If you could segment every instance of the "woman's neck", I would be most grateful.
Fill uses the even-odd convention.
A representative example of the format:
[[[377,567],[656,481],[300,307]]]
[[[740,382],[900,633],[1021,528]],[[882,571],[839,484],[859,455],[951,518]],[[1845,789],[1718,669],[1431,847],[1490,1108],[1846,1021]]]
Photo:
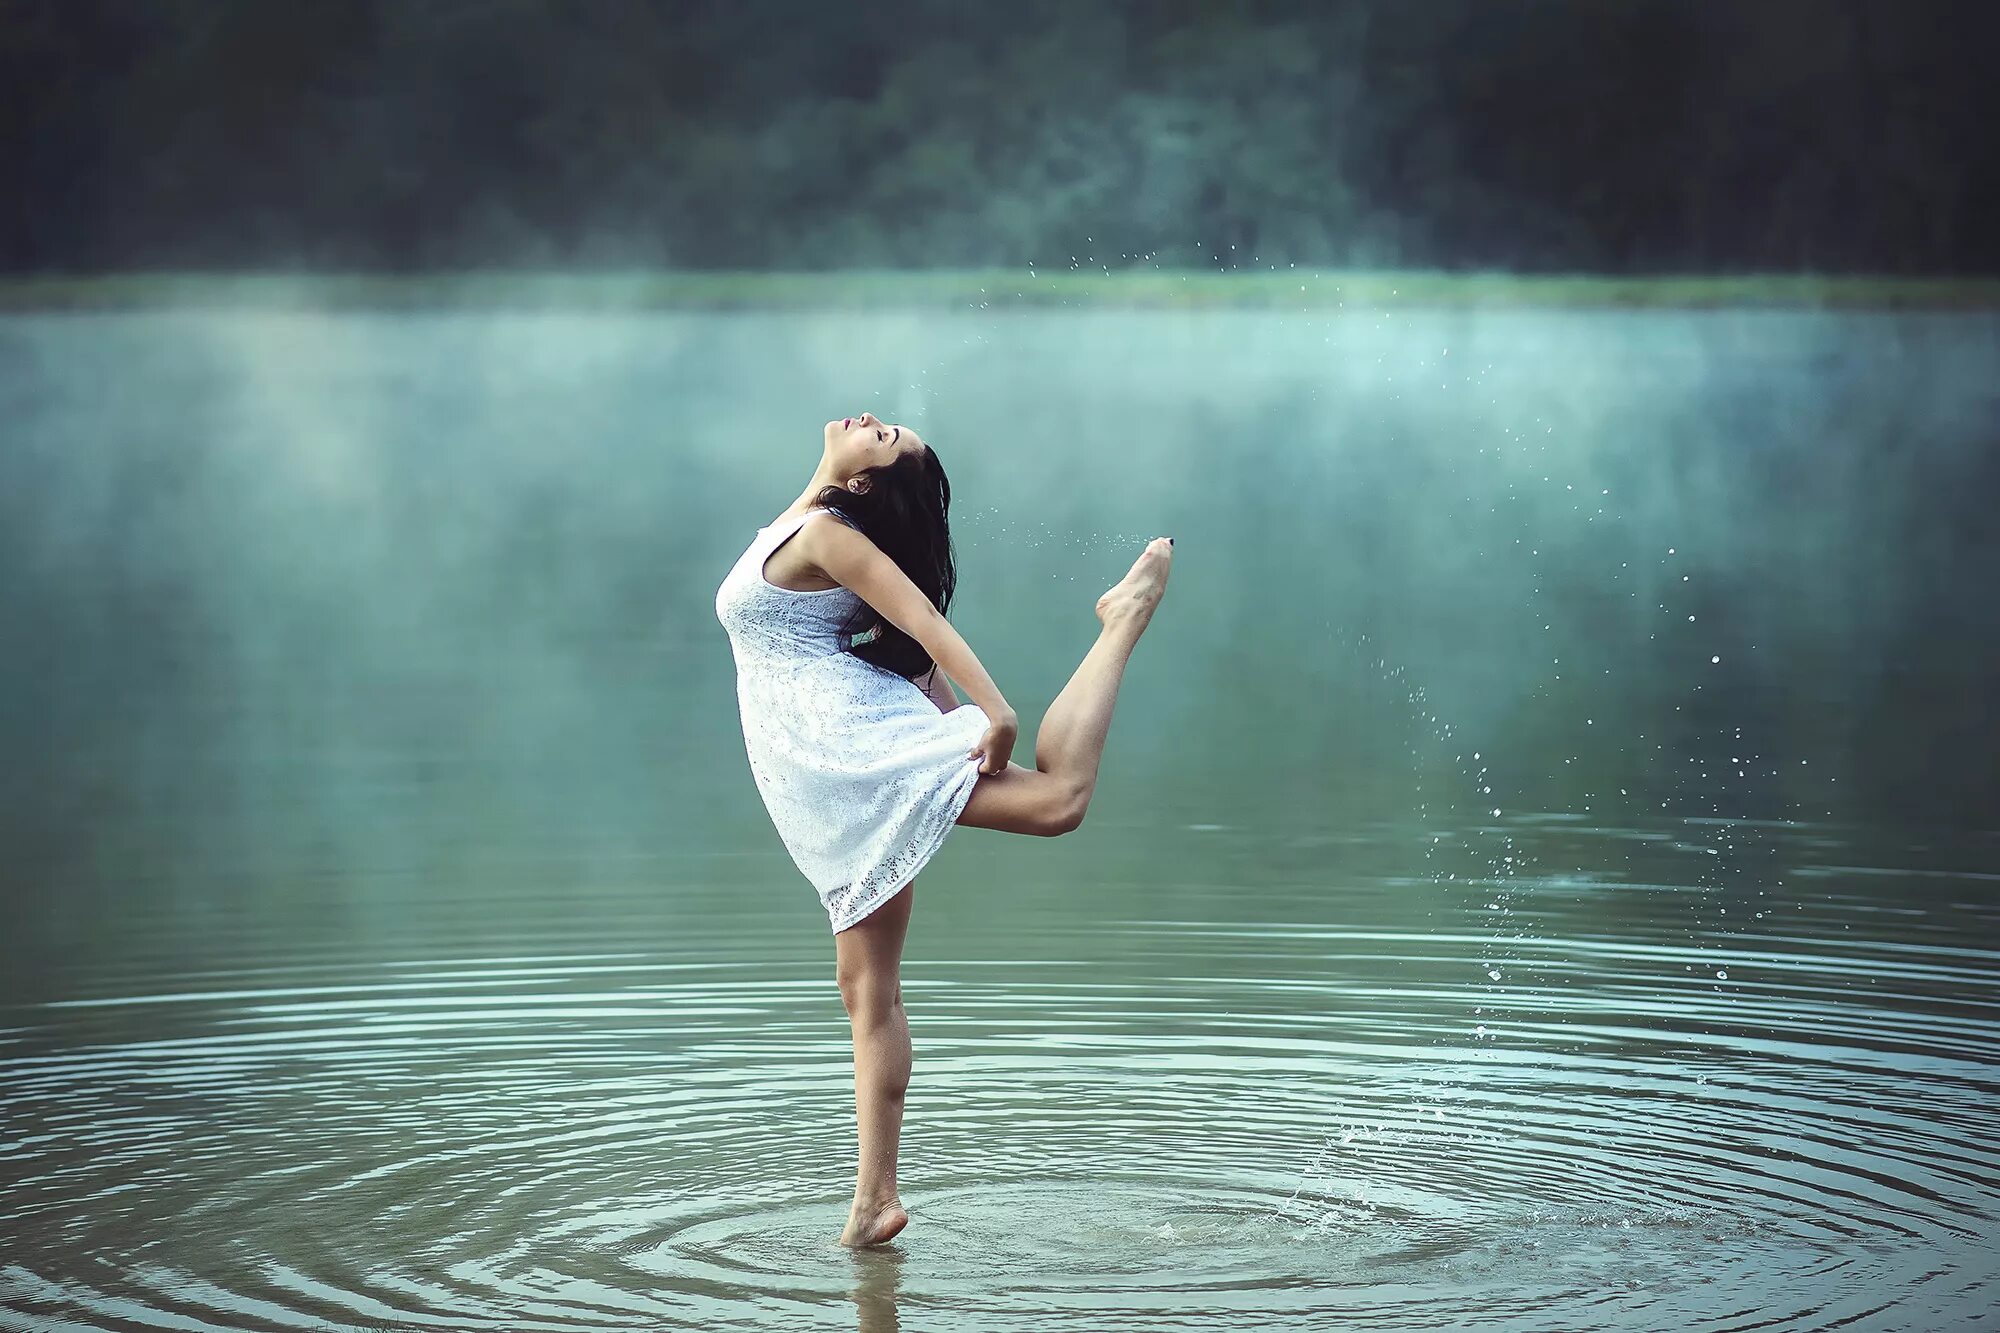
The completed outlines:
[[[822,490],[829,486],[844,486],[845,479],[833,475],[831,470],[822,465],[814,474],[806,489],[802,492],[791,507],[792,511],[811,507]]]

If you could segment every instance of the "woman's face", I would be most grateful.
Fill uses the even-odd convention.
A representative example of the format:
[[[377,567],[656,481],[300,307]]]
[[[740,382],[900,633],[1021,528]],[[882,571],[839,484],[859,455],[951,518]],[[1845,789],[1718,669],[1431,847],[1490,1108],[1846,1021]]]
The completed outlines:
[[[885,467],[904,455],[919,453],[927,447],[914,431],[898,424],[883,423],[872,414],[865,412],[858,416],[831,421],[825,425],[826,450],[841,483],[860,491],[865,489],[868,479],[861,475],[866,469]]]

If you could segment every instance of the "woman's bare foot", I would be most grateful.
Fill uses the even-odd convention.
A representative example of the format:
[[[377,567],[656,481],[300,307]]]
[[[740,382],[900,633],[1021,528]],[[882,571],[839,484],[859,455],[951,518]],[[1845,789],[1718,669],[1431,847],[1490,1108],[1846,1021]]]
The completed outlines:
[[[907,1213],[896,1199],[891,1199],[883,1203],[865,1205],[857,1200],[851,1210],[850,1217],[840,1238],[840,1244],[851,1247],[861,1247],[879,1244],[888,1240],[903,1230],[908,1221]]]
[[[1095,609],[1100,622],[1108,628],[1115,623],[1127,623],[1140,630],[1144,629],[1164,592],[1170,571],[1173,550],[1171,538],[1159,537],[1150,542],[1123,579],[1099,597]]]

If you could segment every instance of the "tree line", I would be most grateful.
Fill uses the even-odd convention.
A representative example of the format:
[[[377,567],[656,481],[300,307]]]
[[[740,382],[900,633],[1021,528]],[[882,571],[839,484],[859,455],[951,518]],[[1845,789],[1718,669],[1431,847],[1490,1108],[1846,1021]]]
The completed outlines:
[[[15,205],[0,215],[0,266],[18,272],[284,267],[398,271],[482,267],[879,268],[1003,265],[1416,267],[1624,273],[1817,271],[1936,274],[2000,272],[1996,82],[1983,65],[2000,34],[1995,5],[1954,0],[1456,0],[877,0],[855,5],[752,0],[0,0],[1,140]]]

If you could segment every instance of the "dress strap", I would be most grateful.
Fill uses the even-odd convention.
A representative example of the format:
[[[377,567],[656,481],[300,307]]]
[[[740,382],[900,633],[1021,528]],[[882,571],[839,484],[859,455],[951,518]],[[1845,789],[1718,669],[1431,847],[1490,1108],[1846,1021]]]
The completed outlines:
[[[798,519],[801,526],[805,520],[820,514],[828,514],[849,527],[856,527],[843,516],[832,510],[822,507],[814,507],[804,512]]]

